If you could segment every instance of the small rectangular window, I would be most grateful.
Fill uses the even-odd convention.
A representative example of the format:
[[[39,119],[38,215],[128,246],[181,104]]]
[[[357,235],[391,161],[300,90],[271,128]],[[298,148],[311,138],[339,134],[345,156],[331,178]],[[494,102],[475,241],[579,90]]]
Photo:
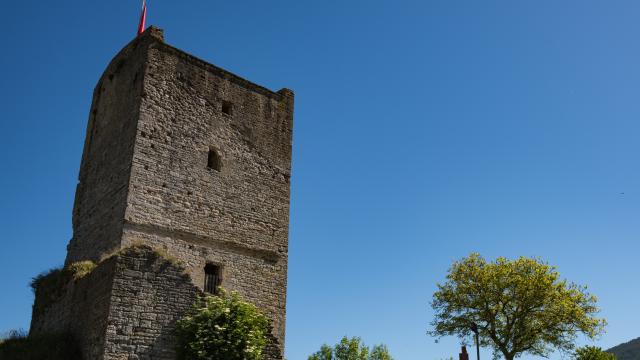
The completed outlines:
[[[214,170],[219,171],[221,170],[222,164],[221,158],[217,151],[215,149],[211,148],[210,149],[208,155],[207,163],[207,167]]]
[[[210,294],[216,295],[218,291],[217,291],[220,284],[220,267],[212,264],[207,264],[205,267],[205,276],[204,291]]]
[[[227,101],[223,101],[222,106],[222,112],[228,115],[233,115],[233,105],[231,102]]]

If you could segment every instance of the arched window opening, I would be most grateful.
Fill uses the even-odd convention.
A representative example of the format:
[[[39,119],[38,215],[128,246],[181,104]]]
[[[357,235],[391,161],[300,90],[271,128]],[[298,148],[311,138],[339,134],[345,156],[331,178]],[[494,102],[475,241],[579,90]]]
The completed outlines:
[[[221,158],[220,156],[215,149],[211,148],[208,154],[207,167],[214,170],[219,171],[221,170],[222,164]]]
[[[204,269],[205,273],[204,291],[210,294],[217,295],[220,284],[221,277],[220,274],[220,267],[216,265],[212,264],[207,264]]]

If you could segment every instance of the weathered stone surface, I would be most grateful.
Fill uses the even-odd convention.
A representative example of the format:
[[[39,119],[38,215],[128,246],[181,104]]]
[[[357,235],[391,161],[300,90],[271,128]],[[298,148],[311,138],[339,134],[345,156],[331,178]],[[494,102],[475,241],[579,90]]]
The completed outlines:
[[[240,294],[263,310],[272,320],[275,347],[281,354],[284,335],[287,269],[293,93],[286,89],[273,92],[200,60],[164,43],[162,31],[152,27],[125,47],[110,63],[95,89],[73,213],[74,234],[68,246],[67,264],[86,259],[97,261],[105,254],[135,244],[146,244],[165,251],[184,265],[188,278],[182,278],[134,259],[122,258],[95,283],[109,287],[108,322],[99,338],[104,341],[105,359],[128,359],[127,354],[141,358],[170,359],[173,350],[167,347],[172,322],[204,285],[205,264],[216,264],[221,270],[221,285]],[[55,305],[59,310],[34,315],[34,329],[52,329],[55,317],[69,324],[70,307],[99,303],[99,298],[89,291],[86,300],[66,299]],[[280,357],[271,347],[272,358]],[[104,324],[104,316],[95,315]]]
[[[30,330],[30,335],[45,335],[49,333],[70,333],[77,340],[86,360],[93,359],[102,359],[105,342],[105,331],[107,326],[110,308],[112,286],[115,273],[116,259],[114,258],[103,263],[86,276],[78,280],[72,280],[62,288],[57,290],[61,295],[55,302],[43,303],[43,299],[47,297],[37,289]]]
[[[123,252],[118,258],[115,268],[110,301],[110,311],[106,329],[104,355],[106,359],[129,359],[129,355],[135,355],[139,359],[170,360],[175,359],[175,340],[173,332],[176,322],[193,304],[200,291],[193,285],[189,276],[184,272],[184,268],[164,259],[149,248],[143,247],[135,247]]]

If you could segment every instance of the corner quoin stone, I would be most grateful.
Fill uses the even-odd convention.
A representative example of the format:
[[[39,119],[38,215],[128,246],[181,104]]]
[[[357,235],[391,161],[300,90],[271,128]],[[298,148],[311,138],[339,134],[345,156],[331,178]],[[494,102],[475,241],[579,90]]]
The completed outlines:
[[[74,293],[80,285],[69,284],[71,294],[52,306],[61,314],[73,315],[63,308],[86,308],[99,303],[104,308],[94,311],[92,322],[87,318],[66,319],[59,324],[81,337],[91,333],[92,339],[82,339],[81,344],[93,344],[84,352],[97,359],[122,359],[123,351],[138,359],[170,359],[173,355],[171,334],[153,327],[156,323],[169,328],[204,287],[206,265],[211,264],[220,269],[220,286],[239,292],[245,299],[254,303],[273,321],[273,345],[268,358],[280,358],[284,350],[292,128],[293,124],[293,93],[287,89],[273,92],[192,56],[165,43],[162,30],[151,27],[119,52],[108,66],[94,90],[73,213],[73,236],[67,248],[66,265],[83,260],[99,261],[106,254],[135,245],[143,244],[163,251],[177,259],[189,276],[178,277],[147,266],[154,261],[145,251],[119,258],[114,265],[105,260],[91,275],[99,291],[83,290],[81,296]],[[33,314],[32,332],[56,330],[52,322],[53,312],[45,310]]]

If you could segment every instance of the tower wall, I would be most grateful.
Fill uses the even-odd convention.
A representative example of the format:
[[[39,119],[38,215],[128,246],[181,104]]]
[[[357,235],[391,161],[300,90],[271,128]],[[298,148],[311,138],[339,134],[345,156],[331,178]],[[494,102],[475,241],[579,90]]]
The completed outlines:
[[[147,49],[150,43],[163,36],[157,29],[150,29],[149,34],[133,41],[118,53],[110,63],[95,87],[90,111],[73,212],[73,237],[69,243],[66,263],[89,259],[98,260],[100,256],[120,246],[124,215],[126,208],[132,158],[141,101],[143,73],[145,66]]]
[[[165,258],[148,246],[137,246],[122,250],[99,264],[91,273],[80,279],[68,279],[55,294],[45,292],[43,288],[37,289],[30,332],[31,336],[61,333],[70,335],[77,343],[84,360],[112,360],[129,359],[152,360],[174,360],[176,356],[175,324],[193,304],[201,291],[193,285],[189,276],[180,265]],[[267,359],[274,360],[281,358],[277,352],[268,352]]]
[[[239,292],[247,299],[264,309],[273,320],[276,334],[283,344],[284,330],[289,210],[289,190],[293,94],[287,90],[274,93],[186,54],[163,43],[156,43],[149,49],[128,196],[123,241],[124,245],[141,241],[165,248],[170,253],[184,262],[198,287],[204,286],[204,265],[212,263],[222,267],[222,286]],[[220,171],[207,167],[208,154],[212,149],[220,156]],[[231,105],[230,115],[223,111],[223,104]]]
[[[61,288],[56,289],[37,287],[35,291],[35,300],[33,308],[30,330],[30,336],[38,336],[59,333],[72,335],[86,360],[102,360],[107,339],[106,331],[112,306],[111,305],[113,284],[116,273],[117,258],[112,258],[102,263],[88,275],[80,279],[70,279],[63,283],[56,281]]]
[[[164,43],[161,29],[151,28],[124,48],[110,63],[95,89],[83,155],[73,215],[74,235],[68,246],[67,264],[86,259],[97,261],[106,254],[125,247],[144,244],[163,250],[180,261],[195,292],[204,290],[206,264],[216,265],[221,271],[221,286],[237,292],[263,310],[273,322],[272,334],[281,354],[284,347],[293,102],[293,93],[286,89],[273,92],[196,58]],[[137,355],[137,347],[128,347],[123,336],[131,336],[132,322],[140,318],[143,307],[126,316],[120,316],[120,311],[142,299],[143,292],[137,290],[121,296],[116,294],[119,289],[126,289],[126,284],[113,280],[109,319],[110,327],[104,336],[117,352],[129,349]],[[169,290],[145,275],[138,287],[147,291],[158,291],[154,299],[165,300]],[[174,318],[185,309],[182,303],[174,308],[162,308]],[[158,345],[153,336],[145,333],[145,341]],[[113,279],[119,279],[129,271],[117,272]],[[113,333],[123,335],[121,342]],[[85,301],[92,303],[91,295]]]

